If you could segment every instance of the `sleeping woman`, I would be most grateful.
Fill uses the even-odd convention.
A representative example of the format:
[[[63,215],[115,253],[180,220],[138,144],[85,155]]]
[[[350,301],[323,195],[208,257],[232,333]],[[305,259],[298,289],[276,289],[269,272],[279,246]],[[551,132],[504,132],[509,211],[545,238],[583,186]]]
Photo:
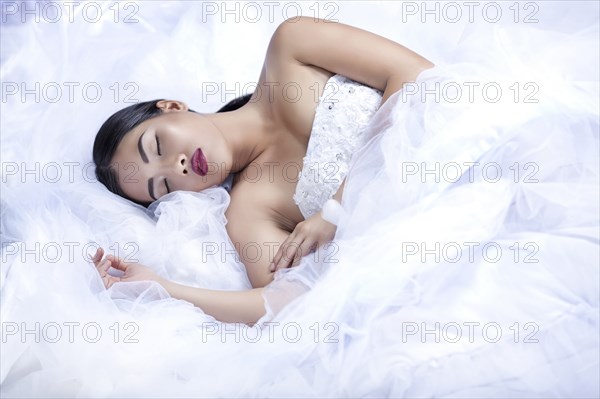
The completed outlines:
[[[302,165],[315,133],[314,124],[317,107],[323,105],[325,84],[337,82],[337,89],[347,86],[350,93],[358,85],[378,94],[378,107],[407,82],[413,82],[423,70],[433,67],[431,62],[400,44],[366,31],[339,23],[304,17],[284,21],[275,31],[269,44],[256,89],[250,98],[240,99],[222,112],[204,114],[193,112],[183,101],[159,100],[136,104],[115,113],[102,125],[95,140],[93,152],[97,178],[112,192],[145,206],[173,191],[181,190],[198,192],[231,181],[230,204],[226,212],[228,234],[235,247],[253,243],[261,247],[259,258],[249,258],[240,253],[253,289],[245,291],[218,291],[181,285],[160,277],[149,268],[138,263],[129,263],[98,250],[94,258],[94,263],[107,288],[117,282],[152,280],[161,284],[173,298],[189,301],[220,321],[254,323],[265,314],[262,289],[272,281],[276,270],[295,265],[297,260],[334,239],[336,225],[324,219],[321,209],[329,197],[341,202],[344,187],[342,174],[337,184],[330,188],[331,195],[316,195],[304,192],[304,196],[313,200],[310,207],[299,206],[297,184],[290,165]],[[341,133],[330,132],[338,135],[338,143],[348,151],[346,143],[354,138],[339,139]],[[120,278],[107,273],[111,267],[124,272]],[[340,151],[338,159],[348,156]]]

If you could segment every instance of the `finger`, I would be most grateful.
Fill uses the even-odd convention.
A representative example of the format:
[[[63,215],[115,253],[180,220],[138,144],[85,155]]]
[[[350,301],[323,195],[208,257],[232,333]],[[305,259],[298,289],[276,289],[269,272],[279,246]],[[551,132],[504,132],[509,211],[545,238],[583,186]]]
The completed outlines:
[[[293,251],[294,249],[292,240],[288,239],[281,245],[279,249],[278,254],[274,260],[274,261],[270,270],[274,272],[281,268],[285,267],[287,262],[290,249]]]
[[[269,266],[269,270],[273,273],[276,269],[276,267],[282,257],[283,249],[286,246],[285,241],[279,248],[277,252]]]
[[[283,242],[280,246],[269,267],[270,271],[274,272],[275,271],[277,266],[282,259],[282,258],[284,254],[285,253],[290,241],[293,240],[293,234],[290,234]]]
[[[121,271],[126,272],[128,264],[121,259],[112,255],[108,255],[107,258],[111,263],[112,267]]]
[[[314,249],[316,249],[317,244],[317,240],[310,240],[306,239],[308,240],[303,241],[296,252],[294,258],[292,259],[292,263],[291,267],[296,266],[299,264],[303,257],[314,251]]]
[[[99,247],[98,247],[95,254],[92,257],[92,262],[96,265],[94,266],[98,266],[98,264],[102,258],[104,254],[104,252],[103,248]]]
[[[121,281],[122,280],[118,277],[112,276],[109,274],[105,275],[107,276],[102,277],[102,284],[103,282],[105,288],[108,289],[113,286],[114,283],[117,283]]]
[[[104,288],[108,288],[109,284],[110,276],[106,275],[105,276],[101,276],[102,281],[104,286],[106,287]]]
[[[109,263],[108,259],[105,259],[101,261],[96,265],[96,269],[99,271],[104,270],[106,267],[106,265],[110,265],[110,261]]]
[[[275,271],[280,269],[289,267],[296,256],[298,250],[301,246],[304,241],[303,239],[301,242],[297,242],[293,241],[289,242],[287,246],[283,249],[281,258],[275,266]]]
[[[101,277],[103,277],[107,275],[108,271],[110,268],[110,262],[108,259],[104,259],[106,260],[101,261],[96,268]]]
[[[108,289],[114,284],[121,281],[122,280],[118,277],[107,275],[103,280],[105,287]]]

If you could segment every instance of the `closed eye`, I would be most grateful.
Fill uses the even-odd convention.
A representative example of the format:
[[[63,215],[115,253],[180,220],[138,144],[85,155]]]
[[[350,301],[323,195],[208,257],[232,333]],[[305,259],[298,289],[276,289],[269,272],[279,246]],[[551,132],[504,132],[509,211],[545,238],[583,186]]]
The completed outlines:
[[[160,157],[162,155],[160,149],[160,143],[158,137],[159,136],[155,136],[156,138],[157,148],[157,152]]]
[[[157,145],[157,152],[159,156],[163,156],[162,155],[160,148],[160,142],[158,136],[155,136]],[[166,178],[165,177],[164,182],[167,192],[167,194],[171,192]]]

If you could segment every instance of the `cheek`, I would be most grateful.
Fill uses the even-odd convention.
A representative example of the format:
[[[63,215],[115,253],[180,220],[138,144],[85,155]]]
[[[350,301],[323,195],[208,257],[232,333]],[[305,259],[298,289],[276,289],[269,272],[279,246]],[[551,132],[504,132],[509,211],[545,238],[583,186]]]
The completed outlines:
[[[144,175],[147,171],[140,164],[141,161],[137,160],[132,156],[124,152],[120,152],[113,158],[112,163],[114,169],[117,175],[117,180],[122,191],[127,195],[137,199],[143,197],[145,197],[142,193],[147,192],[147,179],[144,178]]]
[[[140,198],[145,191],[147,191],[147,179],[144,179],[143,175],[140,170],[138,165],[134,162],[129,162],[121,166],[119,179],[122,190],[131,197],[136,198]]]
[[[117,171],[120,184],[130,184],[139,177],[140,167],[138,163],[131,157],[127,157],[126,154],[119,154],[119,157],[115,157],[112,162],[113,168]]]

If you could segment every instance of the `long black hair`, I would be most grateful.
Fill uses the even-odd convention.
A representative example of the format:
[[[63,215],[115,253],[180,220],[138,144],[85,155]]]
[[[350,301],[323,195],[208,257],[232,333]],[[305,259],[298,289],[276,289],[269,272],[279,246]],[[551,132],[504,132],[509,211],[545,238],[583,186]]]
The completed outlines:
[[[96,136],[93,147],[93,160],[96,166],[95,172],[97,179],[109,189],[109,191],[143,206],[147,207],[151,203],[141,202],[127,196],[119,186],[118,173],[114,168],[111,162],[119,144],[125,135],[137,126],[147,120],[160,115],[162,111],[156,106],[160,99],[134,104],[118,111],[109,117],[101,126]],[[253,94],[247,94],[231,101],[216,112],[228,112],[239,108],[246,104],[250,99]],[[196,112],[190,109],[189,112]]]

